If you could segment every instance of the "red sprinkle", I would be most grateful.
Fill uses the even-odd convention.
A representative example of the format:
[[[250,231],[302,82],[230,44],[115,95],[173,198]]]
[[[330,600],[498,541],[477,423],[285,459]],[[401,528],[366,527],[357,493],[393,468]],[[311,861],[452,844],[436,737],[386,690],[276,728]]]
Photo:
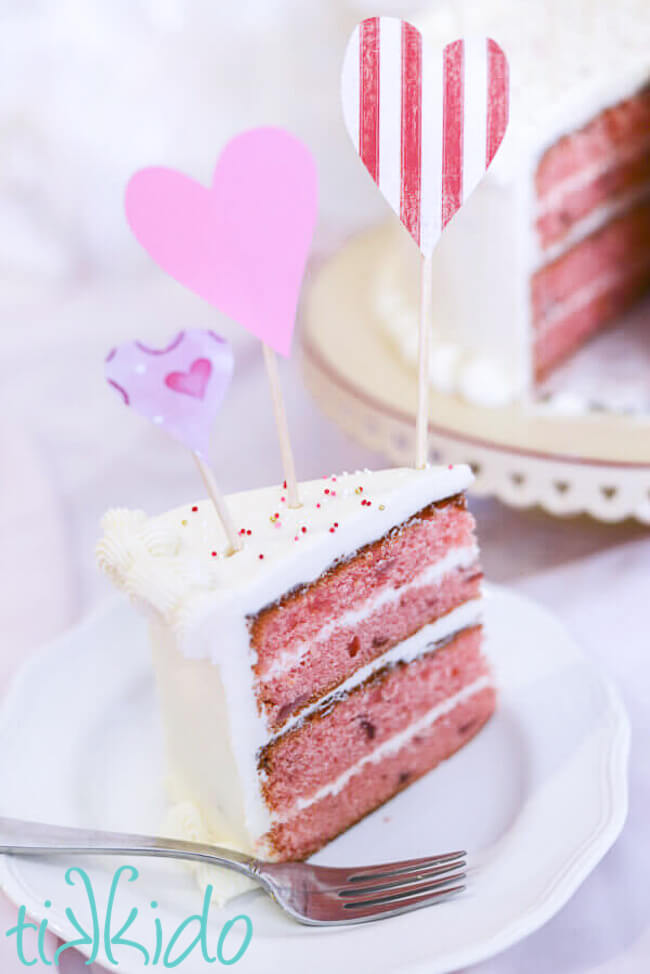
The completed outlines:
[[[334,527],[336,528],[340,527],[339,526],[338,522],[334,522]]]
[[[453,464],[449,464],[448,468],[449,470],[453,469]]]
[[[249,537],[252,533],[252,532],[249,528],[246,532],[246,533]]]
[[[286,502],[286,499],[283,495],[281,498],[281,502]]]
[[[318,502],[316,505],[317,508],[320,508],[321,506],[322,505]]]
[[[304,525],[301,529],[302,533],[306,533],[307,529]]]
[[[327,496],[330,492],[330,490],[326,488],[325,487],[324,492]]]
[[[331,532],[329,533],[333,533],[335,532],[335,528],[334,527],[330,527],[329,531]]]
[[[191,510],[193,511],[191,512],[197,512],[198,510],[198,506],[192,506]]]
[[[286,489],[287,487],[287,482],[285,479],[283,482],[283,488]]]
[[[212,557],[217,557],[217,553],[216,551],[212,551],[211,553]]]
[[[263,554],[259,554],[259,556],[258,556],[260,560],[264,559],[264,555]]]

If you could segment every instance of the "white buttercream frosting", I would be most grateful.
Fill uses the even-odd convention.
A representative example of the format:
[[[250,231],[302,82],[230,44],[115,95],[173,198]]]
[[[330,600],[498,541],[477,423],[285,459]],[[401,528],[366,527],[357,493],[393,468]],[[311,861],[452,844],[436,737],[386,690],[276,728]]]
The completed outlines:
[[[163,837],[217,846],[228,849],[238,848],[226,838],[210,828],[203,813],[198,805],[189,801],[183,801],[174,804],[169,808],[162,823],[160,833]],[[254,889],[259,888],[257,884],[240,873],[203,862],[183,860],[183,864],[194,877],[200,888],[205,892],[208,886],[212,887],[211,902],[218,906],[237,896]]]
[[[242,540],[242,550],[227,557],[227,539],[210,500],[202,500],[149,519],[142,511],[111,510],[102,521],[104,535],[97,546],[97,561],[117,586],[138,603],[151,610],[175,632],[180,648],[189,656],[218,658],[220,646],[232,650],[232,626],[240,630],[247,616],[272,603],[294,587],[312,582],[340,558],[348,557],[430,503],[464,490],[473,479],[469,467],[462,465],[451,467],[430,467],[423,471],[404,468],[374,472],[366,471],[327,477],[300,485],[301,508],[289,509],[287,492],[281,485],[228,496],[228,507]],[[218,622],[219,639],[212,638],[205,628],[209,617]]]
[[[599,110],[650,78],[650,19],[646,0],[617,0],[616,4],[596,0],[543,0],[447,0],[436,5],[420,24],[426,44],[440,47],[456,36],[487,35],[495,38],[507,54],[510,68],[510,122],[504,141],[487,178],[507,178],[520,166],[522,148],[539,149],[540,140],[548,145],[562,132],[583,124]]]

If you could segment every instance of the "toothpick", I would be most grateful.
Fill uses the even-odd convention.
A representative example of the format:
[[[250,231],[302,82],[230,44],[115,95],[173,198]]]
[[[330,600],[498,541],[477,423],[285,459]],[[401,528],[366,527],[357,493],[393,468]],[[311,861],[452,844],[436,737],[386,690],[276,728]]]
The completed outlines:
[[[221,493],[212,472],[197,452],[192,453],[209,496],[215,507],[228,539],[229,547],[225,554],[230,555],[241,550],[242,546],[241,540],[236,533],[225,499]]]
[[[422,257],[421,270],[421,299],[420,306],[419,329],[418,370],[418,394],[416,424],[416,453],[415,464],[417,469],[424,469],[427,463],[428,453],[429,380],[430,350],[430,315],[432,296],[432,257]]]
[[[298,492],[294,460],[290,441],[285,409],[281,390],[275,353],[267,344],[263,343],[264,357],[271,390],[275,420],[279,438],[282,461],[287,488],[288,504],[289,508],[299,508],[301,505]]]

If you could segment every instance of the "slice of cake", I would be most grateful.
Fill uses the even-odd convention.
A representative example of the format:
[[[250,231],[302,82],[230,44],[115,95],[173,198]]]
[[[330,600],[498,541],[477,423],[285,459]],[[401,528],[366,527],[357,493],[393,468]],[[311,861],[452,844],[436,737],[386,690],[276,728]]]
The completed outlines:
[[[165,731],[171,798],[198,808],[211,833],[244,850],[272,859],[298,859],[310,854],[453,753],[476,734],[495,709],[495,689],[481,646],[481,572],[473,522],[463,492],[473,477],[466,466],[343,474],[300,485],[302,507],[289,510],[285,489],[274,487],[229,496],[228,504],[244,544],[242,551],[228,557],[225,537],[210,501],[200,501],[151,519],[138,511],[113,510],[105,516],[97,560],[118,586],[148,612]]]

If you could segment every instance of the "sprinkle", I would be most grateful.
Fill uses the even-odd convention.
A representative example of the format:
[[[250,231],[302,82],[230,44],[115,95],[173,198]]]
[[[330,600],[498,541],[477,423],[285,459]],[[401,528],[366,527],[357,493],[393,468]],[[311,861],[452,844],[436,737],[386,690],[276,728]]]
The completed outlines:
[[[333,533],[335,532],[335,528],[334,527],[330,527],[329,531],[331,532],[329,533]]]
[[[379,510],[383,511],[384,509],[385,511],[385,505],[381,504],[379,506]]]
[[[211,553],[212,557],[217,557],[217,553],[216,551],[212,551]]]
[[[338,522],[334,522],[334,528],[338,528],[339,526]]]
[[[244,528],[241,528],[239,531],[239,535],[244,535],[246,532]]]
[[[198,510],[198,506],[194,505],[196,506],[192,506],[191,510],[193,511],[191,512],[197,512]]]
[[[330,491],[329,489],[325,488],[324,491],[325,494],[328,495],[329,495]]]
[[[286,497],[284,496],[282,496],[280,500],[284,503],[285,501],[286,503]]]
[[[264,555],[263,554],[259,554],[258,557],[261,561],[262,560],[264,559]]]
[[[294,538],[294,542],[297,542],[299,540],[299,536],[296,535]]]
[[[332,476],[331,480],[334,482],[336,482],[337,479],[336,476]]]
[[[253,532],[249,529],[248,530],[247,528],[246,533],[249,537],[252,533]]]
[[[355,492],[358,496],[359,495],[363,492],[363,487],[359,486],[355,488]]]
[[[332,496],[336,496],[336,491],[333,491],[331,492]]]
[[[301,529],[302,533],[306,533],[307,532],[307,528],[304,526],[302,526]]]
[[[187,526],[188,522],[186,519],[183,519],[181,522],[182,526]]]
[[[287,483],[286,478],[283,482],[283,487],[286,491],[287,487]]]
[[[321,506],[320,502],[319,501],[316,505],[317,508],[320,508]]]
[[[270,522],[273,523],[277,522],[279,517],[279,514],[275,513],[269,517]]]
[[[453,469],[453,464],[449,464],[448,469],[451,470]]]

